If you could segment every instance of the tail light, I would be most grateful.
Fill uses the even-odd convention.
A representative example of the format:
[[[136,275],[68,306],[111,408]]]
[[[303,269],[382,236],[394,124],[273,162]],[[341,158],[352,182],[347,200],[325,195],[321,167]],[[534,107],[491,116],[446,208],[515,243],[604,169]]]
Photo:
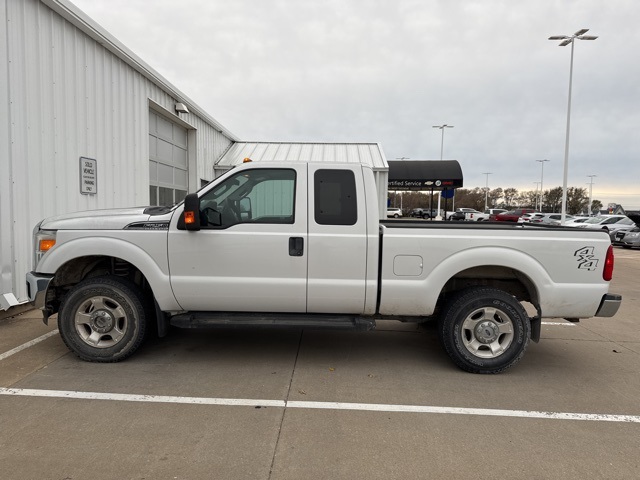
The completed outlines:
[[[606,281],[611,281],[613,275],[614,263],[614,258],[613,247],[610,245],[608,248],[605,260],[605,263],[603,271],[603,279]]]

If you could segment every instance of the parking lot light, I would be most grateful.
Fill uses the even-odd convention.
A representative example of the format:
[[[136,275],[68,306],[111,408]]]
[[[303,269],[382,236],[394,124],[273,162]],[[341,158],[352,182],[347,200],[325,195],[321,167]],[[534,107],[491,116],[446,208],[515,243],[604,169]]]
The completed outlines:
[[[574,48],[575,39],[584,40],[594,40],[598,38],[597,36],[590,36],[584,35],[589,29],[582,29],[569,36],[563,35],[557,35],[549,37],[549,40],[562,40],[559,46],[564,46],[571,45],[570,68],[568,102],[566,131],[564,161],[563,186],[561,221],[561,225],[565,225],[567,197],[567,182],[568,172],[569,150],[570,123],[571,109],[572,83]]]

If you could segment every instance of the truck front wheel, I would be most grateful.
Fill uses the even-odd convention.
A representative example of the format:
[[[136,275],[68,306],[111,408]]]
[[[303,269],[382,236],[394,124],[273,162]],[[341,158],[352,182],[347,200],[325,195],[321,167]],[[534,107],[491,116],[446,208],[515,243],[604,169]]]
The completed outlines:
[[[144,340],[146,325],[146,320],[143,294],[134,284],[121,277],[105,276],[87,279],[75,286],[64,299],[58,315],[58,325],[60,334],[67,347],[83,360],[104,363],[123,360],[135,352]]]
[[[526,312],[516,298],[502,290],[486,287],[471,287],[460,292],[454,296],[443,311],[439,324],[440,339],[447,353],[454,363],[464,370],[473,373],[493,374],[502,372],[519,361],[528,346],[531,334],[531,324]]]

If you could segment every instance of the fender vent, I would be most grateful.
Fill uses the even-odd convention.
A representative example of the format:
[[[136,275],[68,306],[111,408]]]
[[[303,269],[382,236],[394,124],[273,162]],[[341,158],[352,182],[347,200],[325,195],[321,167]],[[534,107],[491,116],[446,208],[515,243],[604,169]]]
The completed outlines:
[[[128,277],[130,273],[130,264],[124,260],[118,259],[114,259],[113,266],[113,271],[114,275],[124,277]]]

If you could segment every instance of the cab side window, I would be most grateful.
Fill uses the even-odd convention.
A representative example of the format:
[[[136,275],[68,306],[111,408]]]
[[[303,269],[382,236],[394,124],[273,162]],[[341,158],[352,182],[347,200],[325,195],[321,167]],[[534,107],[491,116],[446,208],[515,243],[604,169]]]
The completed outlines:
[[[295,219],[294,205],[295,199],[296,173],[291,169],[256,169],[238,172],[202,196],[200,201],[201,221],[204,228],[226,228],[241,223],[293,224]]]
[[[355,179],[353,171],[349,170],[338,170],[324,169],[315,171],[314,180],[314,201],[315,207],[314,216],[316,224],[325,225],[354,225],[357,221],[357,203]]]

